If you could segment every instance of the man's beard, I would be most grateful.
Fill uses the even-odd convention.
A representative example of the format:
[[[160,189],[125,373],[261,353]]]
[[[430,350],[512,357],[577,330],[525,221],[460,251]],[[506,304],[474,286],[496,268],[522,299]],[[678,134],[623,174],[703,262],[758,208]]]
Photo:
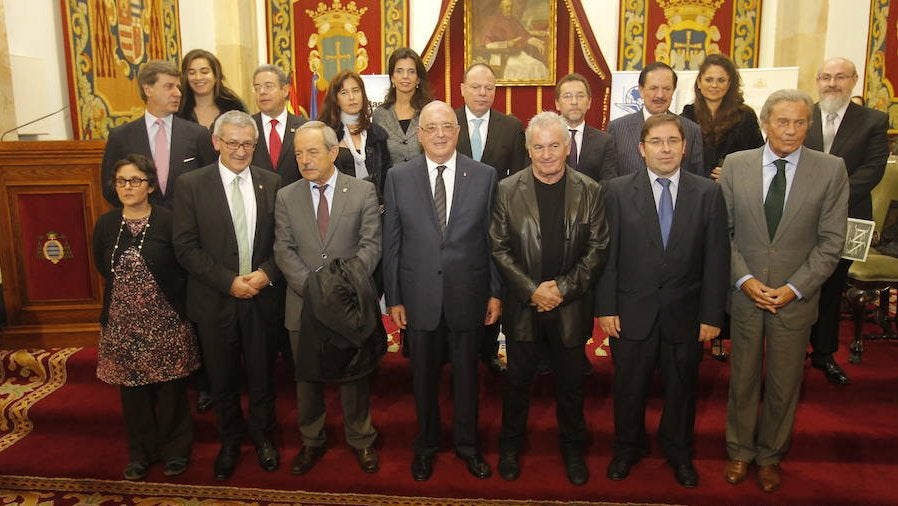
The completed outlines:
[[[836,96],[828,96],[820,99],[819,106],[822,112],[826,113],[830,113],[838,111],[848,103],[850,99],[850,96],[841,95]]]

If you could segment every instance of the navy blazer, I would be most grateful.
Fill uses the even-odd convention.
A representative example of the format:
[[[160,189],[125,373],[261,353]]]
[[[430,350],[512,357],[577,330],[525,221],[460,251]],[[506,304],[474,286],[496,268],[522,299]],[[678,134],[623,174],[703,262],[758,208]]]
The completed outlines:
[[[847,109],[834,138],[829,154],[843,158],[849,177],[849,217],[872,220],[872,201],[870,193],[882,178],[889,153],[887,132],[888,128],[888,116],[883,112],[850,103]],[[822,122],[821,111],[818,103],[814,108],[813,122],[804,141],[805,146],[819,151],[823,151]]]
[[[165,193],[158,192],[157,202],[166,207],[171,208],[173,204],[175,191],[179,177],[187,172],[216,162],[219,156],[213,147],[209,130],[198,124],[173,115],[170,151],[169,174]],[[101,166],[101,173],[104,198],[114,206],[120,205],[115,189],[111,184],[115,163],[130,154],[141,154],[152,160],[153,158],[146,126],[145,116],[141,115],[137,120],[112,129],[109,133]]]
[[[698,337],[700,322],[722,328],[729,284],[730,250],[726,206],[720,187],[710,180],[682,170],[667,248],[663,248],[657,210],[647,170],[638,172],[606,182],[606,211],[611,232],[608,260],[598,283],[596,306],[598,316],[620,316],[622,339],[641,340],[648,338],[656,322],[661,326],[663,337],[674,342],[695,341]]]
[[[405,305],[409,329],[431,331],[437,328],[444,313],[449,329],[454,332],[472,331],[483,327],[489,297],[501,298],[501,281],[490,257],[489,238],[490,211],[496,186],[496,172],[491,167],[456,153],[455,183],[445,236],[440,233],[424,155],[395,166],[387,172],[385,192],[385,209],[383,229],[383,273],[387,306]]]
[[[613,138],[608,134],[588,125],[584,125],[583,140],[575,169],[597,181],[603,181],[617,176],[617,156]]]
[[[608,131],[614,139],[617,156],[617,174],[621,176],[641,172],[646,168],[645,162],[638,148],[640,141],[641,133],[645,120],[642,109],[636,112],[616,119],[609,124]],[[681,168],[687,172],[700,175],[706,175],[705,170],[702,135],[700,127],[693,121],[681,117],[680,120],[685,132],[686,151]]]

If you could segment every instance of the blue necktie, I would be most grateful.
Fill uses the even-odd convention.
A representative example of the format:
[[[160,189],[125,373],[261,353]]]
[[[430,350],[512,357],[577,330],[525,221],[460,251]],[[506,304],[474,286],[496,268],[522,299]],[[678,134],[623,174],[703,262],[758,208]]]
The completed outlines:
[[[673,212],[673,208],[672,195],[670,189],[671,180],[667,178],[658,178],[657,181],[662,186],[662,190],[658,212],[659,221],[660,225],[663,245],[666,249],[672,222]]]
[[[475,118],[471,120],[473,127],[471,134],[471,139],[472,157],[474,160],[481,161],[483,150],[483,143],[480,130],[480,127],[484,120]]]

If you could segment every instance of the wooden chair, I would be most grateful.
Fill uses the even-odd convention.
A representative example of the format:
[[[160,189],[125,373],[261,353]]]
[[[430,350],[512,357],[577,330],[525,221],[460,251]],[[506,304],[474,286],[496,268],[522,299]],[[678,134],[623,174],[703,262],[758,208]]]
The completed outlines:
[[[898,258],[880,253],[872,247],[865,262],[854,261],[849,271],[847,296],[852,308],[854,324],[854,338],[849,348],[851,353],[849,359],[850,363],[861,363],[864,350],[864,341],[872,339],[897,339],[898,335],[895,323],[895,318],[890,315],[890,289],[898,287]],[[893,154],[887,162],[883,178],[871,193],[876,234],[881,233],[892,199],[898,200],[898,161]],[[881,327],[882,333],[878,334],[864,333],[864,326],[872,312],[873,321]],[[878,301],[878,305],[872,305]]]

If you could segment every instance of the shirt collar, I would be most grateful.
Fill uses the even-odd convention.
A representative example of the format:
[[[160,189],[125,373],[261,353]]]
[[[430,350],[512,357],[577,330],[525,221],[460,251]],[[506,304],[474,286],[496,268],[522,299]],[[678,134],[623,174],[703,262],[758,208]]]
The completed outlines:
[[[844,117],[847,110],[851,102],[849,101],[836,111],[837,116],[836,120],[840,120]],[[821,109],[821,119],[825,124],[827,113]]]
[[[240,174],[236,174],[224,165],[219,159],[218,163],[219,171],[222,180],[225,186],[232,184],[233,180],[239,175],[246,180],[251,180],[251,175],[249,166],[239,173]]]
[[[437,166],[442,165],[446,166],[450,170],[454,168],[456,163],[457,151],[453,151],[452,155],[446,162],[442,163],[437,163],[429,159],[425,154],[425,159],[427,166],[428,172],[435,171]]]
[[[331,176],[325,183],[328,187],[328,189],[335,189],[338,175],[338,171],[335,167]],[[309,181],[311,188],[316,191],[315,187],[319,184],[314,182]]]
[[[800,147],[785,157],[780,157],[772,151],[768,143],[766,143],[764,147],[762,160],[764,166],[773,165],[773,162],[778,159],[783,158],[787,160],[788,164],[797,167],[800,157],[802,147]]]
[[[585,121],[581,121],[579,125],[575,126],[571,126],[566,123],[568,130],[575,130],[579,133],[583,134],[585,127]]]
[[[651,171],[650,169],[646,168],[650,181],[654,184],[656,180],[660,178],[665,177],[671,181],[673,186],[678,187],[680,177],[681,173],[680,169],[678,168],[675,173],[669,176],[660,176]]]
[[[171,131],[171,127],[173,120],[173,115],[171,114],[160,118],[153,115],[147,111],[145,111],[145,119],[147,127],[155,125],[157,119],[161,119],[165,123],[167,128]]]
[[[491,109],[489,109],[481,116],[477,116],[469,109],[467,105],[465,106],[466,120],[469,124],[472,119],[481,119],[488,123],[489,121]]]
[[[285,107],[281,113],[278,116],[272,117],[264,113],[261,113],[262,119],[262,125],[268,125],[272,119],[277,120],[279,125],[285,125],[288,113]]]

